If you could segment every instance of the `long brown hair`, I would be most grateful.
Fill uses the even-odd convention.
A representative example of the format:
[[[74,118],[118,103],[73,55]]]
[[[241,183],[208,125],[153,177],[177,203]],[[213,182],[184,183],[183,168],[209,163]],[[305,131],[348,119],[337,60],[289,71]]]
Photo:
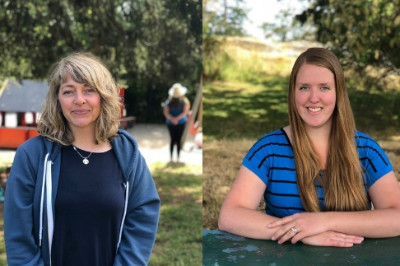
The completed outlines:
[[[60,105],[58,101],[58,93],[61,85],[66,79],[69,74],[75,82],[87,85],[97,90],[101,99],[101,111],[96,123],[96,142],[98,143],[107,141],[116,136],[119,125],[120,111],[121,104],[119,100],[118,89],[112,75],[99,59],[88,53],[74,53],[62,59],[52,67],[52,71],[49,77],[49,89],[37,128],[40,134],[62,145],[70,145],[74,141],[72,133],[65,118],[62,113]]]
[[[325,211],[349,211],[364,210],[368,208],[368,201],[362,177],[363,173],[361,167],[355,142],[355,134],[356,130],[355,123],[345,83],[343,70],[337,57],[329,50],[322,48],[310,48],[301,54],[297,59],[292,69],[290,80],[288,98],[289,119],[291,127],[292,143],[296,166],[296,172],[299,192],[304,208],[308,211],[320,211],[319,201],[315,187],[315,181],[317,181],[323,186],[325,197]],[[310,139],[305,130],[304,124],[296,108],[295,99],[296,80],[300,67],[306,63],[324,67],[330,70],[334,75],[336,91],[336,106],[332,116],[332,125],[330,133],[328,154],[324,177],[321,179],[318,173],[321,169],[320,161],[314,149]]]

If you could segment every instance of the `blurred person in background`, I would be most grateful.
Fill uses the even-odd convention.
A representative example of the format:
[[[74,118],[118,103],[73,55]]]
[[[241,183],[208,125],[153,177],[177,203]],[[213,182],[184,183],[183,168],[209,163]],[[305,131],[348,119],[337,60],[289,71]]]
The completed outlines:
[[[163,108],[163,113],[166,119],[166,123],[169,131],[170,137],[170,161],[173,162],[173,156],[174,146],[176,146],[177,156],[177,162],[179,162],[181,147],[181,143],[182,137],[188,118],[190,107],[190,103],[186,96],[187,88],[183,86],[179,83],[174,83],[168,92],[169,96],[168,100],[164,103]]]

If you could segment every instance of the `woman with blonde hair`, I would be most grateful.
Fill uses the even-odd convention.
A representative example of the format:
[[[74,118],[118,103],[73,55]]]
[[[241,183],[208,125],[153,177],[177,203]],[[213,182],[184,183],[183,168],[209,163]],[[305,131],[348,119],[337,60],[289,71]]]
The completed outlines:
[[[18,148],[8,179],[4,218],[4,230],[8,265],[147,265],[155,239],[158,223],[160,200],[152,177],[144,159],[140,153],[135,139],[125,131],[118,129],[121,104],[119,100],[118,89],[109,71],[98,59],[89,54],[76,53],[60,60],[54,67],[49,79],[49,92],[38,125],[39,136],[27,141]]]
[[[344,74],[338,59],[332,52],[323,48],[309,48],[298,57],[291,72],[288,97],[289,125],[283,128],[265,135],[253,145],[245,157],[236,179],[222,206],[218,223],[221,230],[252,238],[274,240],[281,244],[288,241],[295,243],[299,241],[309,245],[348,247],[361,243],[364,237],[373,238],[400,236],[400,188],[389,160],[384,152],[374,140],[365,134],[356,130],[353,116],[345,85]],[[256,210],[263,195],[266,206],[266,214]]]

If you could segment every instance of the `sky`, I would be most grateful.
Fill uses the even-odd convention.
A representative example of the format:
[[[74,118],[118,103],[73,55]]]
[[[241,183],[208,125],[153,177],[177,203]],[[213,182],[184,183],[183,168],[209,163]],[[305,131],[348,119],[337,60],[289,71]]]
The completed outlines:
[[[264,39],[263,32],[259,27],[265,22],[273,23],[276,22],[275,16],[279,14],[280,11],[286,9],[291,9],[295,14],[299,13],[309,5],[309,1],[303,0],[245,0],[245,5],[248,10],[248,20],[243,24],[244,28],[249,35],[256,37],[262,40]]]

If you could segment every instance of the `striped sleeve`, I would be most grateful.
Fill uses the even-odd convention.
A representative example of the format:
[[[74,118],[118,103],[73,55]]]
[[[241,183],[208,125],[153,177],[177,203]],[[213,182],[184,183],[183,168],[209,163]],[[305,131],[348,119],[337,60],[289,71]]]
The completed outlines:
[[[256,175],[267,185],[269,180],[271,171],[278,167],[284,169],[287,165],[277,165],[276,162],[285,159],[293,159],[293,155],[291,153],[290,145],[283,130],[278,130],[271,133],[265,135],[254,144],[243,159],[242,164]]]
[[[387,156],[381,147],[371,138],[365,134],[357,131],[356,138],[356,142],[360,160],[365,176],[365,180],[368,188],[370,188],[375,182],[388,173],[393,170],[393,168]]]

